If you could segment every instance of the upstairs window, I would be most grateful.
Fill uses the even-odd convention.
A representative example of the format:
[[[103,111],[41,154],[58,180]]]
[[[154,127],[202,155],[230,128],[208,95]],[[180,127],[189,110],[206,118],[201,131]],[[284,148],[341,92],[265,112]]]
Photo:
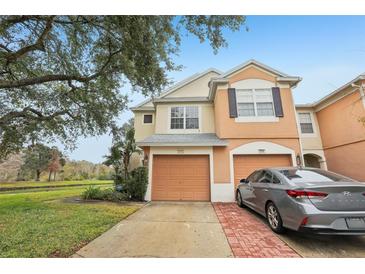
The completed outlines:
[[[171,110],[171,129],[184,129],[184,107],[172,107]]]
[[[274,107],[273,102],[272,93],[271,89],[238,89],[236,92],[237,100],[237,104],[238,116],[242,117],[259,116],[270,117],[274,116]]]
[[[199,129],[199,111],[198,106],[190,106],[182,107],[184,106],[178,107],[171,107],[171,115],[170,128],[173,129]]]
[[[313,126],[310,113],[299,113],[299,120],[301,131],[301,133],[306,134],[310,133],[314,133]]]
[[[143,117],[143,123],[146,124],[152,124],[153,121],[152,114],[145,114]]]

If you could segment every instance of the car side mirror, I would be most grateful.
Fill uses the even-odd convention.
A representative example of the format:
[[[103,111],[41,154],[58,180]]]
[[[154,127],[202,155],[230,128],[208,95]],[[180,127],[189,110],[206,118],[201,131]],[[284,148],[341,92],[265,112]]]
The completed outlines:
[[[240,180],[240,183],[247,184],[248,182],[248,180],[244,178]]]

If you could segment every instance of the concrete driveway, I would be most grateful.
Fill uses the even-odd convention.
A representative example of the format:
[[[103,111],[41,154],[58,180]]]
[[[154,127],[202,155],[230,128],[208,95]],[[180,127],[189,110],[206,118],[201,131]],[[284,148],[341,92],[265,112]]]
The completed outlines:
[[[111,258],[122,257],[192,257],[196,258],[209,257],[234,257],[220,223],[211,204],[210,203],[174,202],[152,202],[122,221],[111,229],[78,251],[73,257]]]

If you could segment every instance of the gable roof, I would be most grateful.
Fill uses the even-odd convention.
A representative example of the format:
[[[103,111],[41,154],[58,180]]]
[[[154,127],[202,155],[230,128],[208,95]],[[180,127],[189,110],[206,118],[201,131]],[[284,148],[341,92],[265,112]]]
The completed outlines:
[[[281,77],[290,77],[290,76],[273,68],[266,65],[254,59],[251,59],[229,70],[222,75],[220,76],[223,78],[225,78],[238,71],[243,69],[248,66],[253,65],[254,65],[274,74]]]
[[[163,98],[170,94],[202,77],[209,73],[214,72],[218,74],[219,75],[223,73],[217,69],[213,68],[210,68],[202,72],[193,74],[193,75],[177,83],[169,88],[158,96],[154,98],[149,98],[147,99],[135,106],[130,108],[132,110],[143,110],[148,108],[142,106],[144,105],[155,100],[158,101]],[[147,107],[150,108],[152,107]]]
[[[292,87],[301,81],[301,78],[296,76],[290,76],[284,73],[266,65],[254,59],[251,59],[243,63],[224,73],[214,68],[210,68],[200,73],[193,74],[193,75],[177,83],[169,88],[164,92],[160,95],[154,98],[150,98],[135,106],[130,109],[134,111],[139,110],[150,110],[154,107],[144,106],[144,105],[150,102],[160,102],[167,101],[166,99],[162,99],[183,87],[195,81],[209,73],[214,72],[218,75],[216,77],[212,77],[209,83],[210,88],[208,98],[205,100],[210,101],[213,97],[214,91],[212,92],[216,86],[218,84],[227,82],[230,75],[251,65],[254,65],[268,72],[277,76],[276,79],[280,82],[290,82]],[[175,98],[168,101],[179,100]]]
[[[335,90],[322,98],[312,103],[304,104],[296,104],[296,107],[300,108],[301,107],[313,107],[313,108],[317,107],[324,102],[332,97],[336,96],[337,95],[343,91],[345,89],[349,87],[357,82],[361,80],[365,80],[365,73],[363,73],[358,76],[340,87]],[[357,89],[358,88],[354,88],[354,90],[349,93],[351,93]],[[333,101],[336,102],[337,100]]]

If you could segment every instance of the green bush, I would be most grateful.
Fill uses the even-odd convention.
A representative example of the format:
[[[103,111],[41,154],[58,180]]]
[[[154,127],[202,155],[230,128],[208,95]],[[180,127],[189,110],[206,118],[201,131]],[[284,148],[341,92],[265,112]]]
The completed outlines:
[[[138,167],[131,172],[131,177],[126,180],[125,185],[125,190],[128,195],[130,199],[134,200],[143,201],[147,190],[148,180],[147,172],[147,168],[145,167]]]
[[[100,200],[117,202],[122,201],[128,200],[128,195],[125,193],[117,192],[110,188],[101,190],[103,189],[99,188],[101,187],[89,186],[81,195],[82,198],[86,200]]]
[[[81,197],[86,200],[95,199],[100,199],[102,191],[100,187],[90,186],[81,194]]]

